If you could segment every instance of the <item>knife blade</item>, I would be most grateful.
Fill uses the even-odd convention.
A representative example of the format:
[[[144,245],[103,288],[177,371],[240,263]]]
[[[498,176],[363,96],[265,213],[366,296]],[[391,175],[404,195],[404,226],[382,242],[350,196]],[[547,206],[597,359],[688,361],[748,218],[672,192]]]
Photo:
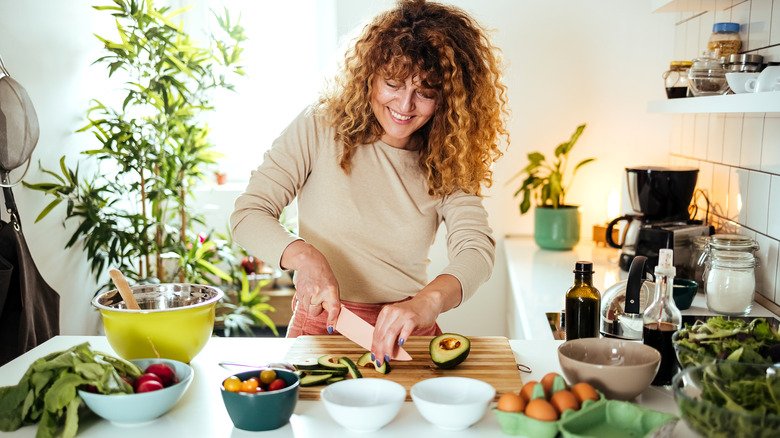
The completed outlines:
[[[371,350],[374,328],[373,326],[342,305],[335,328],[338,332],[362,347],[369,351]],[[403,348],[399,347],[397,353],[393,353],[392,359],[406,361],[413,359]]]

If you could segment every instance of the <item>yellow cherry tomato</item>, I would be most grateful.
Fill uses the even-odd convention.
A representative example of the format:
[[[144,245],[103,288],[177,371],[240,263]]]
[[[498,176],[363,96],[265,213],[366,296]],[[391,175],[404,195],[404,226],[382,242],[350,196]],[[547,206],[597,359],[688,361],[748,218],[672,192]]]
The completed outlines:
[[[255,379],[249,379],[241,383],[241,392],[253,393],[256,392],[258,385],[258,381]]]
[[[232,392],[240,392],[241,388],[241,380],[235,376],[230,376],[232,377],[227,378],[223,383],[225,390]]]
[[[266,385],[270,384],[272,382],[277,378],[276,373],[273,369],[269,369],[261,372],[260,377],[260,382]]]

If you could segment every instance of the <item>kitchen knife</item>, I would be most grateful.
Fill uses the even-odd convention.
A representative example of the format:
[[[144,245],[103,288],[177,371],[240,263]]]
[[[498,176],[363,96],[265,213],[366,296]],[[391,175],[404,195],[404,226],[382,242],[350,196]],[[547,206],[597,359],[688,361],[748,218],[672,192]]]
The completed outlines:
[[[374,328],[373,326],[342,305],[335,328],[337,331],[352,341],[369,351],[371,350]],[[398,346],[398,351],[391,358],[397,360],[412,360],[412,357],[402,348]]]

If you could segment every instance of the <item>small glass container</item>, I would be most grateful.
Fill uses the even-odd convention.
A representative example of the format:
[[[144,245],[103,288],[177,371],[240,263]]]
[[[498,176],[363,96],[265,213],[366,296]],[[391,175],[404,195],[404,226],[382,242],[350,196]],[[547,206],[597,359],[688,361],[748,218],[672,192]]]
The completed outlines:
[[[663,75],[667,97],[670,99],[686,97],[689,95],[688,82],[688,74],[692,64],[692,61],[672,61],[668,70]]]
[[[707,45],[707,49],[711,52],[715,52],[715,57],[728,57],[739,52],[741,45],[741,40],[739,34],[740,27],[739,23],[725,22],[720,22],[713,25],[713,30]]]
[[[710,236],[696,236],[692,239],[690,257],[690,264],[692,272],[692,279],[697,283],[699,291],[704,291],[704,271],[705,267],[704,262],[704,253]]]
[[[719,58],[715,57],[712,52],[704,52],[701,57],[694,60],[689,72],[688,79],[690,90],[694,97],[702,96],[721,95],[727,92],[729,87],[725,76],[726,72],[721,63]]]
[[[734,54],[729,56],[728,67],[728,72],[761,72],[763,61],[763,56],[751,54]]]
[[[756,281],[755,276],[755,269],[759,264],[759,259],[754,255],[758,248],[758,242],[746,236],[735,234],[717,234],[710,237],[705,248],[704,256],[705,260],[704,281],[707,306],[710,311],[720,314],[735,316],[746,316],[752,308],[754,298]]]

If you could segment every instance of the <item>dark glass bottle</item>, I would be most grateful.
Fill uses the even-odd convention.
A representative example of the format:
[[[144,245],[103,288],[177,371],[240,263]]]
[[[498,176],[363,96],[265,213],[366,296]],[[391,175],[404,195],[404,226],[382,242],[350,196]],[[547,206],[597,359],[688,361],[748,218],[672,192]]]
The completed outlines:
[[[681,326],[682,316],[674,301],[673,294],[673,282],[676,270],[673,264],[673,251],[669,249],[660,249],[659,254],[659,262],[655,269],[656,291],[654,300],[645,310],[643,317],[643,343],[653,347],[661,353],[661,361],[656,376],[651,384],[659,386],[670,385],[673,377],[677,370],[677,365],[672,336]]]
[[[593,285],[593,266],[591,262],[585,261],[578,261],[575,265],[575,281],[573,286],[567,291],[565,307],[565,322],[566,340],[590,337],[599,337],[601,294]]]

